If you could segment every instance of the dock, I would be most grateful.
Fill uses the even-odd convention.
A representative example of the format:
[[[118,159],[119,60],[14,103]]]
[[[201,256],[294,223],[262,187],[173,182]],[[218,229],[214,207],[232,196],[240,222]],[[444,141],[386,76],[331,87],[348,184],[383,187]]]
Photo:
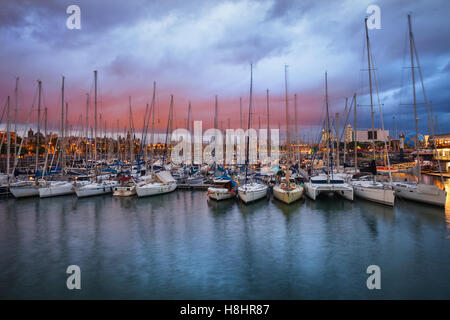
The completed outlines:
[[[435,176],[440,177],[440,173],[439,172],[427,171],[422,171],[422,174],[433,176]],[[447,173],[443,172],[442,175],[445,178],[450,178],[450,173]]]
[[[191,184],[193,185],[187,184],[178,184],[177,187],[178,189],[195,190],[206,190],[213,185],[209,184]]]

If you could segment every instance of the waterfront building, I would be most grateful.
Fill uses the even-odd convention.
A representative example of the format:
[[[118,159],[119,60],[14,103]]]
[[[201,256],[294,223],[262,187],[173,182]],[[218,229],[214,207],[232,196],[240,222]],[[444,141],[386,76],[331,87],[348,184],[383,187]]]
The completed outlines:
[[[435,135],[434,139],[436,144],[438,159],[441,161],[443,170],[449,173],[450,169],[450,133],[446,133],[448,134],[443,134]]]

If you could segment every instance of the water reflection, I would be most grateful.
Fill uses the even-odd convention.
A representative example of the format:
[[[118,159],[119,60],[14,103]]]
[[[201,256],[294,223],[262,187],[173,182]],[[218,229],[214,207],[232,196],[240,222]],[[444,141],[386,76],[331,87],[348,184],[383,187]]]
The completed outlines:
[[[362,214],[368,216],[373,216],[378,219],[382,219],[386,222],[392,223],[395,219],[395,207],[380,204],[369,201],[366,201],[363,199],[356,198],[354,201],[356,207],[359,207]]]
[[[207,201],[208,206],[214,214],[227,214],[236,204],[236,200],[237,199],[233,198],[217,201],[208,197],[206,201]]]
[[[397,201],[394,208],[358,199],[352,202],[338,197],[320,197],[316,202],[306,198],[289,205],[274,199],[264,199],[248,205],[234,199],[222,201],[210,201],[204,192],[178,190],[169,194],[143,198],[115,198],[110,195],[81,199],[72,196],[49,199],[3,199],[0,204],[0,298],[129,298],[216,299],[387,298],[450,298],[450,284],[446,281],[450,259],[450,243],[448,239],[448,218],[440,208],[404,201]],[[385,286],[380,293],[369,292],[365,287],[366,276],[365,270],[369,264],[377,264],[382,267]],[[79,264],[83,273],[83,290],[75,293],[65,289],[65,268],[71,264]]]
[[[289,219],[291,215],[299,212],[301,207],[302,206],[303,206],[306,200],[303,198],[295,202],[290,204],[286,204],[274,198],[273,197],[272,202],[275,208],[279,210],[276,210],[281,213],[289,220]]]

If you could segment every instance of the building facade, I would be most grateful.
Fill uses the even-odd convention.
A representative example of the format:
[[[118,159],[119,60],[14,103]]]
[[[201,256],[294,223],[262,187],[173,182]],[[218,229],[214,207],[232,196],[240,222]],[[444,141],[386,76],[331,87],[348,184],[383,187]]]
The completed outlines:
[[[356,137],[358,142],[372,142],[372,136],[374,140],[378,142],[384,142],[389,140],[389,130],[375,129],[373,131],[370,129],[364,129],[360,130],[357,130],[356,134],[357,136]],[[345,138],[347,142],[350,142],[354,140],[354,131],[351,125],[347,125],[345,132]]]
[[[448,134],[444,134],[436,135],[434,138],[437,150],[438,159],[442,162],[442,166],[445,171],[448,172],[450,171],[450,133]]]

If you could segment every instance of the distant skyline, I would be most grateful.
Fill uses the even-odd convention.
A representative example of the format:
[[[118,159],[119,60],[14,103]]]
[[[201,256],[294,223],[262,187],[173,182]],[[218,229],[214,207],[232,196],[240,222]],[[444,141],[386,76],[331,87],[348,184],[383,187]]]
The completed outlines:
[[[69,121],[75,127],[80,116],[85,116],[86,92],[91,95],[90,120],[93,120],[93,71],[98,70],[99,101],[98,109],[109,128],[115,127],[119,118],[121,129],[128,125],[128,97],[131,96],[135,127],[141,127],[146,104],[151,102],[153,81],[157,82],[157,125],[160,130],[166,126],[170,95],[174,94],[176,126],[183,127],[187,118],[188,100],[192,103],[192,120],[202,120],[206,128],[213,124],[215,94],[219,100],[219,123],[226,127],[230,118],[232,127],[239,127],[239,98],[243,97],[243,113],[247,119],[250,75],[250,63],[254,63],[254,128],[258,127],[259,115],[262,126],[266,127],[266,88],[270,91],[271,128],[284,127],[284,64],[288,65],[290,117],[294,116],[294,94],[298,94],[299,126],[306,136],[312,127],[320,126],[324,117],[324,72],[328,71],[328,80],[331,116],[339,112],[343,129],[345,97],[358,93],[358,128],[370,127],[370,114],[368,97],[367,60],[363,54],[365,48],[364,23],[367,7],[373,3],[381,8],[381,29],[369,30],[386,129],[410,132],[414,129],[411,89],[407,13],[412,13],[412,25],[428,98],[433,101],[433,108],[441,133],[445,133],[450,121],[450,22],[447,17],[450,10],[450,1],[311,1],[291,0],[269,1],[115,1],[16,0],[2,2],[0,14],[0,100],[2,111],[8,95],[14,100],[15,77],[19,77],[19,122],[24,123],[36,92],[38,79],[43,81],[43,107],[49,107],[49,126],[57,129],[59,120],[61,76],[66,78],[66,100],[69,105]],[[68,30],[66,8],[74,3],[81,8],[81,30]],[[420,132],[427,133],[427,115],[419,80],[417,86],[418,112]],[[376,127],[380,127],[379,114],[376,106]],[[37,121],[35,112],[31,121]]]

